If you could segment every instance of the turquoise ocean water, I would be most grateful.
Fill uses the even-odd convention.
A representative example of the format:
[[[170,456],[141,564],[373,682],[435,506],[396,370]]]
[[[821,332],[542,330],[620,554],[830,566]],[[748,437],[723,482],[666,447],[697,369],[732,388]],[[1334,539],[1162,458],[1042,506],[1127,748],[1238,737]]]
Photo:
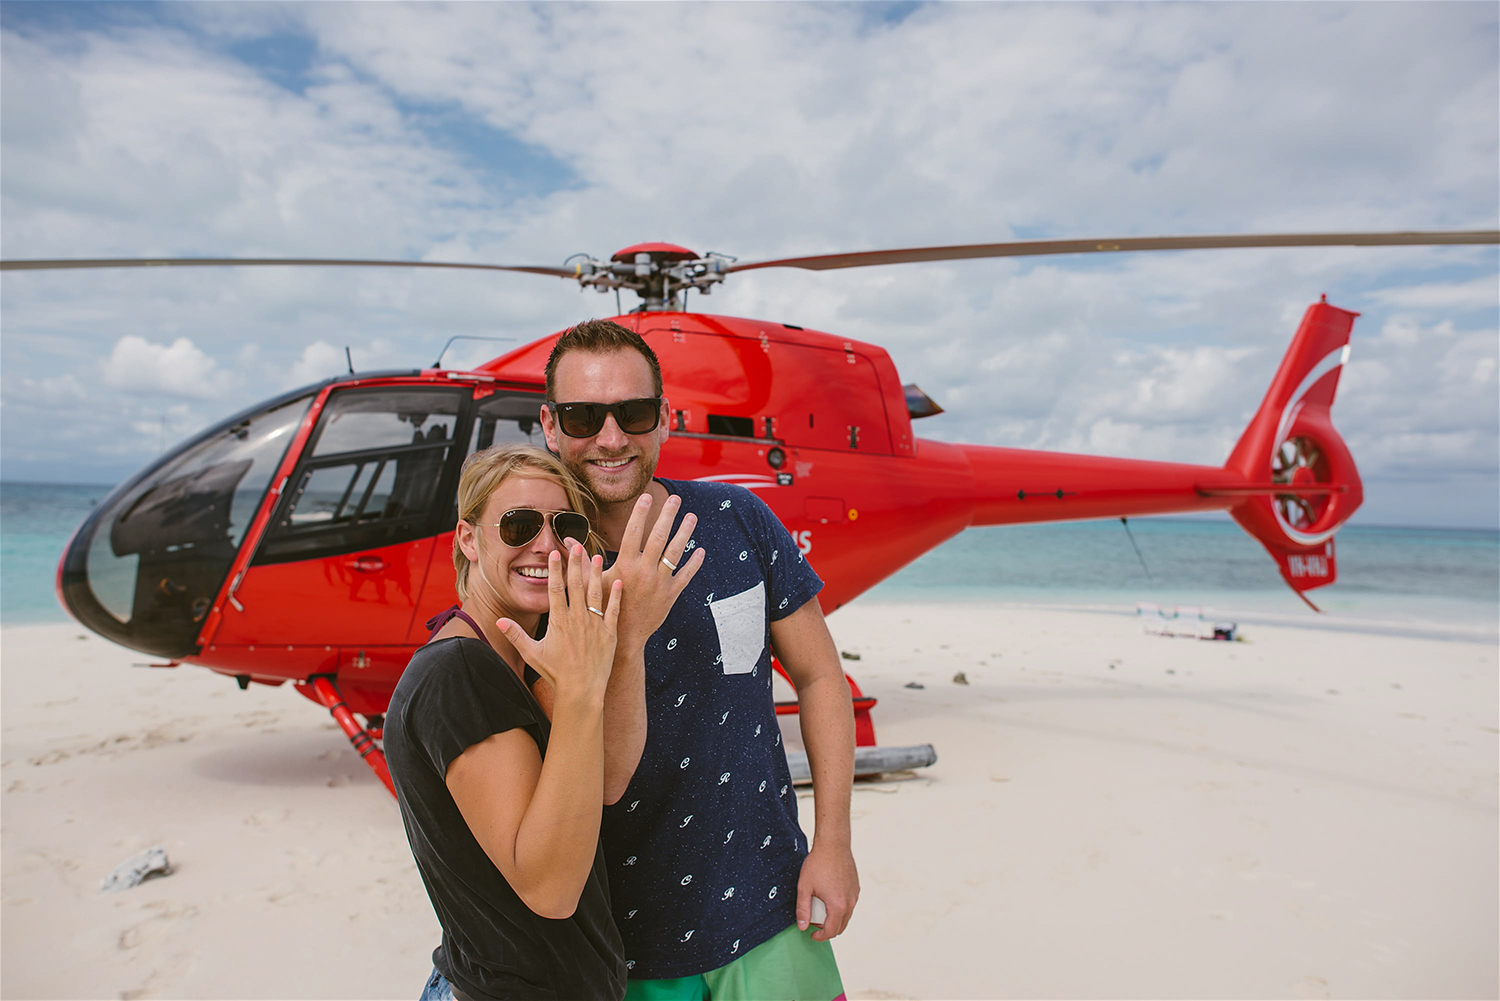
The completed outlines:
[[[1265,551],[1228,519],[1148,518],[1129,522],[1145,568],[1118,520],[970,529],[868,591],[863,600],[928,602],[962,600],[999,600],[1133,613],[1137,601],[1204,607],[1216,617],[1242,621],[1266,620],[1319,621],[1285,585]],[[1310,594],[1332,622],[1371,621],[1387,625],[1413,624],[1491,633],[1500,627],[1500,534],[1495,531],[1352,526],[1337,535],[1339,582]],[[55,568],[69,536],[110,487],[0,482],[0,624],[67,621],[54,593]]]

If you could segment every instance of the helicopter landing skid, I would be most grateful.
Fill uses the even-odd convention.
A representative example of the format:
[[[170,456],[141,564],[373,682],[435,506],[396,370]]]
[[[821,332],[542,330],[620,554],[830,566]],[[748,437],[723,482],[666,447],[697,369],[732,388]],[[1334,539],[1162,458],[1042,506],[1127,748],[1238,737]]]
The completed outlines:
[[[853,678],[845,674],[845,680],[850,686],[853,703],[856,747],[872,747],[876,745],[876,740],[873,722],[870,712],[877,703],[877,699],[864,695]],[[799,702],[795,700],[775,702],[775,711],[777,715],[796,715],[799,711]],[[795,689],[795,685],[785,669],[777,658],[772,657],[772,667]]]
[[[355,750],[394,797],[395,791],[384,755],[369,732],[360,725],[347,705],[331,677],[322,675],[313,677],[307,685],[317,702],[328,708],[334,719],[347,736]]]

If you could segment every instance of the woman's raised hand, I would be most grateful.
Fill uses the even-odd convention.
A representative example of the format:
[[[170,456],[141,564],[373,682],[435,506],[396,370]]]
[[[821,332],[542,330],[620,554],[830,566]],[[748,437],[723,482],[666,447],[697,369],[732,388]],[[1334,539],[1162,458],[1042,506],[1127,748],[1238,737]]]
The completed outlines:
[[[531,639],[517,623],[507,617],[496,620],[500,629],[529,665],[550,683],[557,697],[604,697],[616,647],[622,582],[617,579],[611,584],[609,598],[605,599],[601,556],[589,559],[581,545],[568,545],[565,567],[563,554],[553,550],[548,560],[549,621],[546,635],[539,641]]]

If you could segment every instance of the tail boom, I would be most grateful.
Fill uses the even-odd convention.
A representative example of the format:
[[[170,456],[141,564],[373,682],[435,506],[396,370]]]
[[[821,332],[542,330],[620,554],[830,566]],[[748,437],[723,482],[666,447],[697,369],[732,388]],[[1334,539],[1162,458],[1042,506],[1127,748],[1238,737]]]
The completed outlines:
[[[1170,514],[1230,508],[1238,500],[1201,490],[1201,484],[1225,482],[1224,471],[1215,467],[1026,450],[965,444],[948,446],[961,451],[972,473],[976,494],[968,525],[975,526]],[[923,448],[937,443],[921,442]]]
[[[1331,422],[1330,414],[1356,314],[1327,304],[1325,300],[1310,306],[1261,404],[1223,467],[1122,459],[972,445],[950,445],[922,440],[921,449],[931,459],[933,452],[954,453],[950,460],[972,472],[973,495],[969,526],[1185,513],[1224,509],[1271,554],[1287,583],[1306,600],[1303,592],[1332,583],[1337,578],[1333,536],[1362,502],[1362,485],[1351,454]]]

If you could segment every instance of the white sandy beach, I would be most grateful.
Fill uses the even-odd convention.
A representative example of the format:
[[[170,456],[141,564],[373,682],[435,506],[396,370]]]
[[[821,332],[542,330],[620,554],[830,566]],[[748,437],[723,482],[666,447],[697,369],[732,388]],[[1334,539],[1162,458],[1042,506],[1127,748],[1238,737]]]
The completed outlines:
[[[1130,616],[999,605],[854,604],[829,619],[839,646],[862,659],[844,664],[880,703],[874,715],[881,744],[934,743],[940,759],[931,769],[856,786],[852,810],[864,894],[850,930],[836,944],[850,998],[1496,997],[1500,992],[1500,810],[1497,806],[1497,641],[1490,635],[1413,637],[1248,624],[1245,644],[1146,637]],[[4,853],[0,991],[7,998],[415,998],[427,973],[438,930],[408,852],[394,805],[323,711],[287,688],[238,690],[231,680],[196,668],[131,668],[146,660],[70,625],[9,627],[0,632],[3,673],[0,851]],[[118,894],[100,893],[99,882],[125,857],[160,843],[177,871]]]

